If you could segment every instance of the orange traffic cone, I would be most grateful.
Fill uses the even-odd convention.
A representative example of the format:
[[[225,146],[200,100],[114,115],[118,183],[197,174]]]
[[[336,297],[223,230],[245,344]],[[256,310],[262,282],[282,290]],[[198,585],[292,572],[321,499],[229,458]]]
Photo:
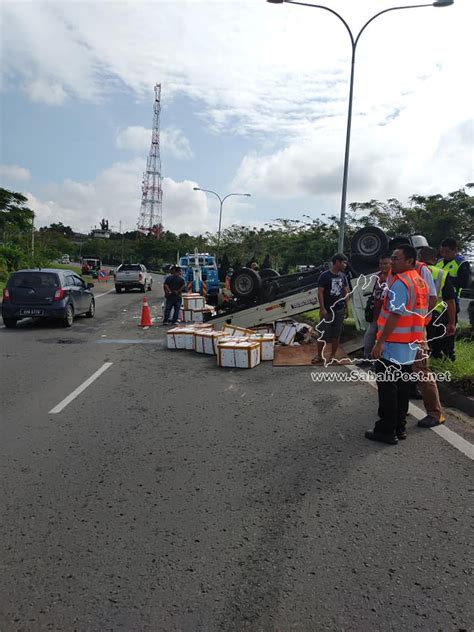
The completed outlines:
[[[152,325],[150,310],[150,308],[148,304],[148,301],[146,297],[144,297],[143,302],[141,317],[141,320],[139,326],[142,327],[151,327]]]

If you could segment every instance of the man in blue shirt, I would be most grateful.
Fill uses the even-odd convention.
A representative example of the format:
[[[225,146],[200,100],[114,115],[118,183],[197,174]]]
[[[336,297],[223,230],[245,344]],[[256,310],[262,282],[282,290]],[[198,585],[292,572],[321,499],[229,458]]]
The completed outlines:
[[[388,290],[388,295],[379,320],[379,331],[376,343],[372,351],[372,358],[376,360],[377,383],[379,403],[378,413],[380,418],[375,424],[373,431],[366,431],[365,437],[371,440],[391,444],[397,444],[399,439],[406,439],[406,416],[408,412],[410,387],[410,374],[419,346],[416,340],[423,341],[424,325],[424,317],[428,310],[428,288],[426,283],[414,270],[416,259],[416,251],[412,246],[404,245],[396,249],[391,257],[393,274],[402,276],[415,295],[415,303],[410,297],[407,285],[397,277]],[[408,304],[413,309],[407,309]]]
[[[173,316],[171,322],[171,324],[177,324],[179,313],[182,301],[182,293],[185,287],[185,281],[179,272],[181,271],[179,266],[173,266],[171,269],[171,274],[166,277],[164,283],[164,290],[166,299],[165,304],[164,318],[163,325],[170,324],[169,319],[172,308],[173,310]]]

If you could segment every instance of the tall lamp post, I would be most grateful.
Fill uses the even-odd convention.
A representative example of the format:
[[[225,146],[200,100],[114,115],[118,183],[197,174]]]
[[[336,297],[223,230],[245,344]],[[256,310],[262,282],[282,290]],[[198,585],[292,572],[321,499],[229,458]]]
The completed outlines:
[[[306,3],[295,0],[267,0],[267,2],[274,4],[281,4],[286,3],[322,9],[328,11],[337,17],[344,25],[349,35],[352,47],[351,69],[348,108],[346,136],[343,177],[342,186],[339,230],[338,251],[343,253],[344,245],[344,235],[347,189],[350,145],[351,133],[352,113],[354,74],[356,51],[357,45],[362,34],[368,25],[374,20],[381,15],[392,11],[425,7],[445,7],[453,4],[455,0],[437,0],[428,4],[421,4],[391,7],[381,11],[374,15],[365,23],[356,36],[355,36],[347,23],[341,15],[329,7],[323,5]]]
[[[222,198],[219,194],[214,191],[201,188],[197,187],[193,187],[193,190],[200,191],[213,194],[219,199],[220,204],[219,219],[218,238],[216,254],[216,265],[218,266],[219,255],[220,245],[221,227],[222,219],[222,210],[224,201],[228,198],[232,196],[240,196],[251,197],[251,194],[247,193],[232,193],[228,194]]]

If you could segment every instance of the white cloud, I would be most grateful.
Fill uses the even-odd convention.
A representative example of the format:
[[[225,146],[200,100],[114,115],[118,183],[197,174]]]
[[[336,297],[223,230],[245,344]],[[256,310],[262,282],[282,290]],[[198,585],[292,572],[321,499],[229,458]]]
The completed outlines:
[[[140,185],[143,167],[143,159],[135,159],[128,162],[116,163],[101,172],[93,182],[79,182],[68,179],[58,183],[50,183],[42,196],[28,194],[32,209],[37,213],[37,225],[45,225],[58,221],[71,226],[78,231],[88,232],[92,227],[97,226],[102,218],[108,218],[117,231],[120,220],[124,230],[135,230],[141,199]],[[217,227],[217,209],[209,209],[206,196],[192,190],[197,183],[190,181],[177,182],[170,178],[163,178],[163,222],[166,229],[179,233],[185,232],[197,234]]]
[[[5,180],[20,181],[25,181],[29,180],[31,176],[29,170],[20,166],[16,165],[0,165],[0,177],[7,179]]]
[[[148,98],[156,80],[163,82],[163,102],[168,105],[175,95],[183,94],[195,100],[198,111],[214,130],[257,136],[270,133],[285,137],[302,136],[320,120],[334,122],[342,129],[346,107],[350,44],[343,26],[335,17],[322,10],[287,5],[273,6],[266,3],[221,0],[207,3],[192,1],[136,3],[96,2],[4,3],[3,56],[7,80],[16,82],[18,76],[31,91],[32,98],[58,103],[68,96],[97,101],[105,98],[112,88],[124,84],[140,98]],[[394,12],[380,17],[365,32],[359,45],[356,69],[356,111],[365,113],[367,127],[376,123],[394,109],[409,106],[412,93],[422,80],[454,61],[469,76],[469,45],[474,3],[457,0],[454,6],[444,9],[425,8]],[[389,0],[333,0],[330,7],[341,12],[356,31],[368,17],[392,4]],[[457,99],[467,98],[470,87],[466,80],[457,89]]]
[[[189,141],[185,136],[181,130],[176,127],[170,126],[160,131],[160,145],[163,158],[168,153],[178,159],[188,159],[192,157],[193,153]],[[147,154],[150,144],[152,131],[141,126],[129,126],[118,133],[116,142],[119,148],[130,150],[135,153],[143,156]]]

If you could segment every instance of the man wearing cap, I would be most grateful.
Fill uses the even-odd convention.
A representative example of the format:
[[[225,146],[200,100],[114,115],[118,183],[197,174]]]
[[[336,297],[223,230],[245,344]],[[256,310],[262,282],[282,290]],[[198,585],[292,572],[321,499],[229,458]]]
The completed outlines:
[[[172,266],[171,273],[166,277],[164,282],[165,302],[165,307],[163,324],[165,325],[170,324],[169,320],[171,311],[173,308],[173,316],[171,322],[172,325],[177,323],[182,301],[182,293],[185,287],[185,279],[180,275],[181,270],[179,266]]]

